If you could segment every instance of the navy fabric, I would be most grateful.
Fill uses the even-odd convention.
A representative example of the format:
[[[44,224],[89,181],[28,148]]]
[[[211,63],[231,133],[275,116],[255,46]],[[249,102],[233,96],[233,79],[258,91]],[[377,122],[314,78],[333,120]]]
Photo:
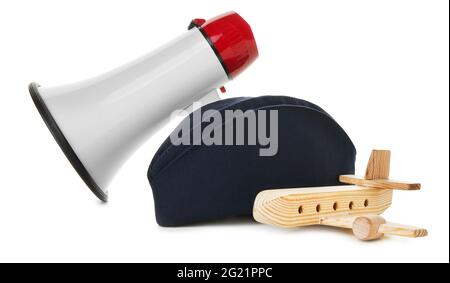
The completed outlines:
[[[223,114],[227,110],[278,110],[278,153],[273,156],[259,156],[260,145],[225,146],[221,145],[185,145],[173,146],[168,137],[155,155],[149,167],[148,176],[153,191],[157,223],[162,226],[178,226],[239,216],[251,216],[254,198],[260,191],[268,189],[335,185],[339,184],[338,176],[342,174],[354,174],[356,151],[352,141],[331,116],[318,106],[306,101],[290,97],[280,96],[264,96],[253,98],[235,98],[223,100],[207,105],[196,111],[217,110]],[[193,124],[193,114],[185,118],[191,120],[191,132],[197,127],[204,128],[209,123]],[[224,125],[231,121],[223,121],[222,130],[225,134]]]

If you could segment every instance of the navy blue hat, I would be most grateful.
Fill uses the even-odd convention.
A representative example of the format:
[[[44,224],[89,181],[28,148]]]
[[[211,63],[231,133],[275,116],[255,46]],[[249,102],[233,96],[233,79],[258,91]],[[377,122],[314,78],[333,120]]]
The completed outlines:
[[[267,189],[338,185],[338,176],[342,174],[354,174],[356,151],[352,142],[345,132],[329,114],[319,107],[306,101],[294,98],[281,96],[265,96],[253,98],[232,98],[209,104],[196,111],[218,110],[225,118],[224,110],[278,110],[278,150],[274,156],[260,156],[261,145],[182,145],[174,146],[169,138],[163,143],[153,158],[148,171],[148,177],[153,191],[157,223],[162,226],[176,226],[240,216],[251,216],[254,199],[259,192]],[[184,120],[189,119],[191,132],[198,128],[204,129],[209,123],[193,124],[193,112]],[[222,127],[231,122],[224,119]],[[181,130],[177,128],[177,133]]]

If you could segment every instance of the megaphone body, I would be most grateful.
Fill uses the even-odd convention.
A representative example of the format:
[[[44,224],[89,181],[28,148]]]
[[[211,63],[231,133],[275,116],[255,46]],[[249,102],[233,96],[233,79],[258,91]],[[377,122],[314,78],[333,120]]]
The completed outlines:
[[[61,148],[80,176],[98,198],[107,201],[107,188],[114,175],[131,154],[168,119],[174,110],[184,108],[203,97],[213,94],[230,79],[238,74],[257,58],[257,49],[250,27],[238,14],[231,12],[205,22],[201,20],[193,20],[187,32],[151,53],[107,73],[81,82],[58,87],[42,87],[35,83],[30,84],[30,93],[41,115]]]

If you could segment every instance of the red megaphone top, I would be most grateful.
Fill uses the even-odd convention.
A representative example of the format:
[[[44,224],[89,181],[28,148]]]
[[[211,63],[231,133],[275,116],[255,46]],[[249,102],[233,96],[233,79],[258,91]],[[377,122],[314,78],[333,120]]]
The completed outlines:
[[[194,19],[191,23],[190,27],[194,26],[198,27],[208,41],[218,57],[229,77],[234,78],[249,66],[258,56],[258,51],[255,39],[249,25],[240,15],[235,12],[228,12],[206,21],[202,19]]]

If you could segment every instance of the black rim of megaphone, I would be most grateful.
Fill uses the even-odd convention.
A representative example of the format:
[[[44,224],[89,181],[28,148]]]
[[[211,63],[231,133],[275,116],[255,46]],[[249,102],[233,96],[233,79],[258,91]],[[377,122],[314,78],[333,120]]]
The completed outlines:
[[[98,186],[85,167],[79,159],[71,146],[63,134],[44,102],[38,90],[39,84],[35,83],[30,83],[29,87],[29,91],[33,100],[35,105],[48,128],[56,141],[73,167],[85,183],[94,194],[102,201],[106,202],[108,198],[107,194]]]

